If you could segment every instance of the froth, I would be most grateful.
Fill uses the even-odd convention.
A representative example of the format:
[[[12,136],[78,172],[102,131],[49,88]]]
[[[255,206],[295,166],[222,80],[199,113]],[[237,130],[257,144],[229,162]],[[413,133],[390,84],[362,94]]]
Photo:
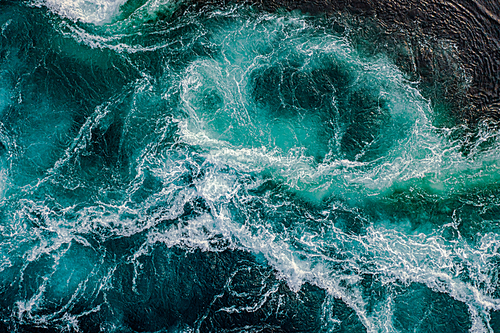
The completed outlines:
[[[76,21],[98,25],[108,24],[117,21],[122,13],[122,8],[127,2],[127,0],[35,0],[31,3],[36,6],[45,6],[57,14],[70,19]],[[135,8],[129,16],[136,24],[140,24],[144,20],[154,19],[160,13],[171,13],[175,11],[181,1],[167,0],[149,0],[137,8]]]
[[[100,25],[101,24],[110,23],[116,15],[120,14],[120,7],[128,0],[36,0],[33,5],[41,6],[42,5],[47,7],[56,13],[72,20]]]

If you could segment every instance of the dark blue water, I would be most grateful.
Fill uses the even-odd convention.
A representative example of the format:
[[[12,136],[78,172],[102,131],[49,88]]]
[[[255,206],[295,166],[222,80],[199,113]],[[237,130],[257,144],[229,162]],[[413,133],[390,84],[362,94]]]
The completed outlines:
[[[170,1],[43,0],[31,2],[2,1],[0,9],[0,332],[500,332],[500,172],[500,132],[485,124],[470,130],[449,117],[443,101],[429,99],[429,89],[400,69],[386,47],[360,48],[359,26],[346,18],[312,18],[299,13],[266,13],[250,7],[197,8]]]

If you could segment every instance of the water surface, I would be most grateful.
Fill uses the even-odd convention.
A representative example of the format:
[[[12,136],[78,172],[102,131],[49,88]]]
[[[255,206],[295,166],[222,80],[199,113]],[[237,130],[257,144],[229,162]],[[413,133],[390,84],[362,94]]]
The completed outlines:
[[[358,28],[350,19],[312,17],[296,12],[269,13],[250,7],[187,7],[179,2],[157,1],[48,1],[0,3],[0,229],[0,326],[3,331],[175,332],[500,332],[499,246],[500,134],[485,123],[472,130],[447,117],[450,106],[428,94],[430,88],[406,72],[385,46],[363,49]],[[436,92],[448,89],[436,84]]]

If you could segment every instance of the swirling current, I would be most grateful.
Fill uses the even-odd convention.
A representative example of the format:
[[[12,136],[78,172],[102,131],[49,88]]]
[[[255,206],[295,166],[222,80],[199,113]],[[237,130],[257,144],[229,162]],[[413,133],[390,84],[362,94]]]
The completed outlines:
[[[400,61],[380,34],[366,40],[364,31],[381,32],[348,15],[311,16],[295,11],[267,11],[247,5],[204,6],[166,0],[41,0],[0,2],[0,332],[500,332],[500,133],[490,122],[471,127],[450,116],[457,107],[440,93],[453,89],[456,96],[467,89],[468,75],[454,59],[452,43],[436,43],[435,53],[449,54],[451,73],[461,84],[447,87],[447,80],[430,81],[407,71],[415,63]],[[412,47],[405,49],[410,60]]]

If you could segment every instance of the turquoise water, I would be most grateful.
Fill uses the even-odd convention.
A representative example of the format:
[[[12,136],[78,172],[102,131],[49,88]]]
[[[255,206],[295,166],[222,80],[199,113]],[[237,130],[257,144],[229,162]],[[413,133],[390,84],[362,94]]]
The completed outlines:
[[[499,268],[500,226],[500,133],[485,123],[471,130],[446,117],[439,101],[428,99],[421,84],[397,66],[386,47],[370,53],[359,46],[358,30],[349,19],[308,17],[300,13],[270,13],[247,7],[201,8],[184,6],[180,1],[47,1],[0,3],[0,205],[1,209],[0,264],[0,330],[8,332],[405,332],[500,332]]]

